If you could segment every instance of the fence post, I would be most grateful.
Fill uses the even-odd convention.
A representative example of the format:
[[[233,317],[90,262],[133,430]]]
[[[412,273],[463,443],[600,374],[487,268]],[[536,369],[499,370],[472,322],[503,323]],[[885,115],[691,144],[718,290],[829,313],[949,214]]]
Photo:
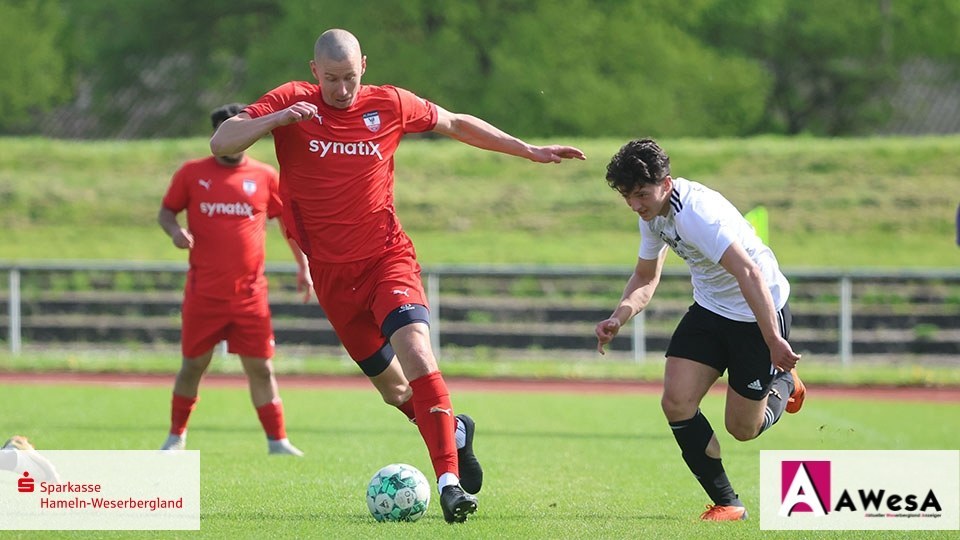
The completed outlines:
[[[21,305],[20,282],[20,269],[15,267],[10,269],[9,276],[9,302],[8,306],[9,332],[9,342],[10,352],[14,355],[19,355],[21,351]]]
[[[440,339],[440,283],[440,279],[438,274],[434,272],[427,273],[427,300],[430,305],[430,337],[431,345],[434,355],[438,360],[441,356]]]
[[[850,276],[841,276],[840,285],[840,318],[839,322],[840,346],[840,357],[842,366],[846,367],[850,365],[852,358],[852,281]]]
[[[641,363],[645,361],[647,353],[646,351],[645,330],[645,311],[641,310],[632,320],[632,345],[634,362]]]

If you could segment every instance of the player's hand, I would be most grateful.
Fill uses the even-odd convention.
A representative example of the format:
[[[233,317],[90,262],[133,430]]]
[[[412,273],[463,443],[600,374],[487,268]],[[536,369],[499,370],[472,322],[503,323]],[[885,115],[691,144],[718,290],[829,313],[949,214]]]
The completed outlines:
[[[317,113],[318,109],[316,105],[305,101],[300,101],[278,112],[278,116],[277,123],[281,126],[312,119]]]
[[[194,239],[191,233],[185,229],[181,228],[177,233],[172,236],[173,243],[177,248],[184,249],[192,249],[194,243]]]
[[[573,147],[557,145],[552,145],[541,147],[533,147],[534,155],[530,159],[536,162],[543,163],[558,163],[566,159],[573,159],[586,160],[585,154],[577,148]]]
[[[603,347],[613,339],[618,333],[621,327],[621,322],[616,318],[609,318],[597,324],[595,329],[595,333],[598,340],[598,345],[597,349],[600,354],[605,354]]]
[[[312,278],[310,273],[306,268],[302,268],[298,271],[297,278],[297,291],[303,293],[303,303],[305,304],[310,301],[313,288]]]
[[[783,338],[778,336],[776,341],[770,346],[771,362],[775,368],[786,373],[795,367],[802,356],[793,351],[789,343]]]

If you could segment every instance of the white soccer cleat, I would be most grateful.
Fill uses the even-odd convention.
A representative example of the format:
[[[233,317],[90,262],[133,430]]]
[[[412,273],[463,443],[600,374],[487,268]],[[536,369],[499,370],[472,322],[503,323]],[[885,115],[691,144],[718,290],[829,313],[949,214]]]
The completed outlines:
[[[161,450],[186,450],[186,431],[181,435],[169,434],[168,437],[162,446]]]
[[[54,483],[59,483],[60,479],[59,475],[51,462],[40,454],[24,436],[15,435],[6,441],[0,449],[7,450],[12,450],[16,452],[18,461],[14,471],[18,475],[28,472],[36,479],[40,481],[48,481]]]
[[[286,438],[283,439],[275,440],[268,439],[268,453],[272,455],[293,455],[299,457],[303,457],[304,453],[296,447]]]

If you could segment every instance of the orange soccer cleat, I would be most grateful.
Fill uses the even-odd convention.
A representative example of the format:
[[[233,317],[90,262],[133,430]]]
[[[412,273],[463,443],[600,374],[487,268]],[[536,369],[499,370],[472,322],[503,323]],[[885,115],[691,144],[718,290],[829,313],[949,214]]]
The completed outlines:
[[[748,516],[745,507],[739,506],[706,505],[707,510],[700,516],[700,520],[709,521],[733,521],[746,520]]]
[[[796,369],[794,367],[790,372],[795,384],[795,388],[788,400],[786,407],[786,412],[791,413],[797,413],[801,408],[803,404],[805,396],[805,386],[798,376]]]

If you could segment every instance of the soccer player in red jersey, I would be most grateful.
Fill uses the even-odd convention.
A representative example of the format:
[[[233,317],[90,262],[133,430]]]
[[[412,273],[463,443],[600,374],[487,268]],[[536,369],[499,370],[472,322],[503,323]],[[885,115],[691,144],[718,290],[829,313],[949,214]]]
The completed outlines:
[[[281,211],[277,172],[273,167],[255,160],[238,151],[185,162],[174,175],[158,214],[158,222],[176,247],[189,250],[189,266],[182,308],[182,363],[173,388],[170,434],[161,449],[185,449],[187,422],[196,405],[201,377],[211,362],[214,346],[225,339],[230,353],[238,354],[248,379],[252,402],[268,439],[268,453],[273,454],[304,455],[287,439],[282,405],[273,368],[274,340],[265,274],[265,227],[268,218],[280,217]],[[294,241],[287,239],[299,267],[297,288],[304,291],[304,302],[309,301],[312,284],[305,256]],[[242,104],[230,104],[213,111],[211,118],[214,128],[241,111]],[[179,225],[177,214],[186,210],[188,230]]]
[[[240,152],[272,132],[280,168],[283,217],[287,230],[307,256],[318,300],[347,351],[386,400],[415,422],[427,447],[436,473],[444,517],[449,522],[462,522],[475,510],[483,473],[472,451],[473,421],[466,415],[455,415],[447,389],[430,345],[428,307],[412,242],[400,226],[394,206],[394,154],[402,137],[409,133],[433,131],[480,148],[547,163],[586,158],[579,149],[567,146],[532,146],[475,117],[449,112],[402,88],[360,84],[367,63],[356,38],[346,30],[334,29],[324,32],[316,42],[310,70],[319,83],[289,82],[272,90],[219,127],[210,142],[214,155]]]

